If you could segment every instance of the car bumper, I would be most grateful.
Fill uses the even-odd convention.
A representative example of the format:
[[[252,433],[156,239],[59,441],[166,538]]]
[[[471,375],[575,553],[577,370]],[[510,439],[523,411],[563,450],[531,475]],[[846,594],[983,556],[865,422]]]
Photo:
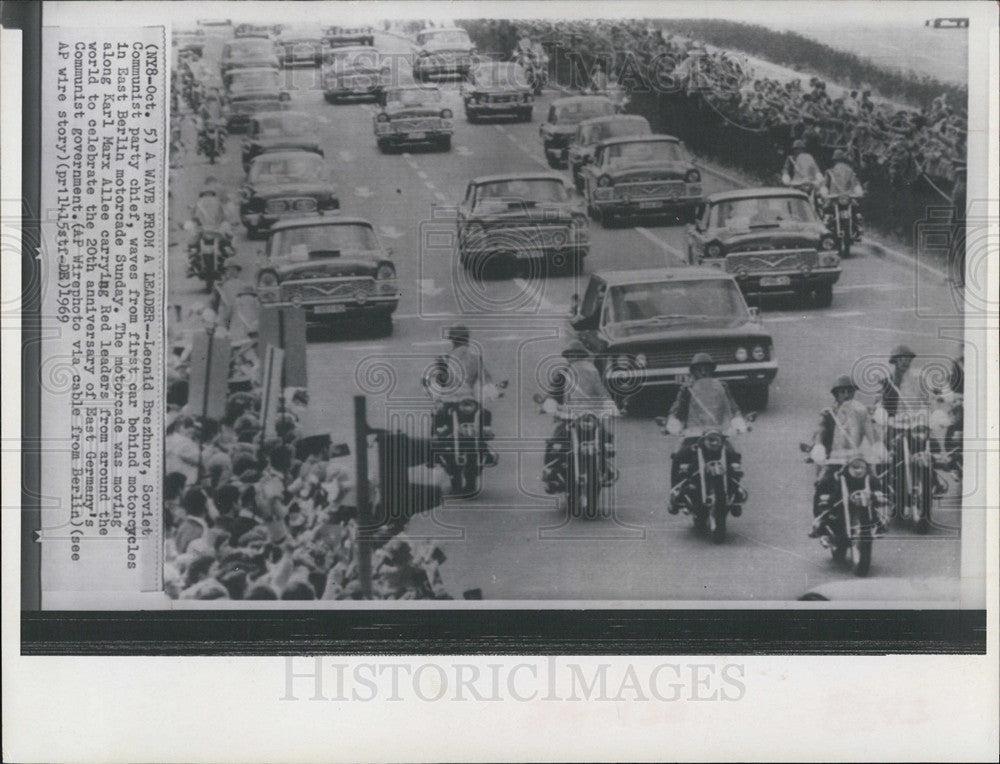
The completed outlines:
[[[654,213],[665,210],[669,210],[696,205],[704,199],[701,193],[690,193],[686,192],[681,194],[636,198],[627,198],[593,199],[592,204],[602,211],[620,213]]]
[[[327,98],[369,97],[376,97],[383,88],[378,84],[370,85],[324,87],[324,93]]]
[[[808,292],[820,287],[836,283],[839,279],[841,272],[841,268],[817,268],[806,274],[798,270],[761,273],[751,273],[745,276],[734,274],[738,284],[744,293],[757,294],[768,294]]]
[[[489,103],[467,103],[465,108],[467,113],[472,114],[481,114],[496,115],[509,114],[514,115],[526,110],[531,110],[533,106],[533,101],[519,101],[515,102]]]
[[[461,254],[464,259],[479,257],[496,257],[527,261],[528,260],[548,259],[558,255],[585,257],[589,254],[590,242],[585,242],[558,246],[554,245],[533,245],[520,248],[512,248],[506,245],[493,246],[487,245],[474,245],[464,247]]]
[[[454,131],[452,127],[441,127],[418,131],[398,131],[394,130],[382,131],[376,130],[375,135],[378,140],[387,142],[391,144],[429,141],[452,136]]]
[[[285,219],[321,216],[328,212],[334,212],[339,209],[339,202],[338,205],[329,209],[318,211],[298,211],[293,209],[280,213],[241,213],[241,220],[245,227],[261,231],[267,230],[276,223]]]
[[[688,382],[690,370],[686,367],[616,370],[608,372],[604,377],[607,383],[622,387],[680,387]],[[770,384],[777,375],[778,370],[777,361],[763,361],[726,364],[717,364],[713,377],[729,382],[752,384]]]
[[[418,60],[414,67],[415,72],[422,75],[438,76],[449,75],[467,75],[472,66],[471,61],[426,61],[422,62]]]

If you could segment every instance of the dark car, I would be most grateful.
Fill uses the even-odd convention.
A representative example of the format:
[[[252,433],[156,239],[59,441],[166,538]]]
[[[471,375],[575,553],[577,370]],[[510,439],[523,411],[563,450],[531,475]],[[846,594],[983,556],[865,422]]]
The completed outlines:
[[[465,29],[457,27],[427,28],[418,33],[415,41],[417,49],[413,65],[413,78],[418,81],[434,77],[458,76],[463,77],[467,76],[475,61],[476,48]]]
[[[715,376],[727,382],[749,409],[762,410],[767,405],[769,386],[778,370],[771,336],[762,328],[755,310],[749,309],[733,277],[713,268],[684,267],[600,272],[592,274],[581,301],[574,295],[575,311],[570,323],[581,341],[595,356],[609,393],[620,403],[634,392],[653,388],[671,393],[686,382],[693,354],[707,352],[716,364]]]
[[[703,200],[700,172],[694,165],[682,142],[672,136],[649,135],[612,139],[597,144],[592,161],[585,164],[580,172],[588,212],[604,226],[610,226],[621,217],[627,221],[638,215],[649,214],[675,213],[685,219],[693,219],[697,207]]]
[[[227,90],[229,102],[229,111],[228,126],[230,130],[244,129],[253,115],[260,112],[273,111],[287,109],[291,95],[280,87],[280,71],[271,68],[234,69],[227,77]]]
[[[590,118],[579,123],[575,134],[570,140],[567,152],[567,160],[577,189],[582,192],[583,184],[580,172],[583,166],[592,160],[595,148],[598,143],[609,139],[634,135],[648,135],[652,133],[649,122],[643,116],[619,114],[612,116]]]
[[[264,67],[277,69],[279,65],[277,53],[274,43],[270,39],[255,37],[239,38],[227,43],[223,48],[221,63],[221,71],[224,76],[229,72],[235,69]]]
[[[283,67],[310,66],[320,66],[323,58],[324,46],[322,38],[318,35],[307,32],[284,31],[278,38],[279,57]]]
[[[259,112],[250,118],[242,151],[242,161],[244,172],[248,171],[252,160],[261,154],[274,151],[296,150],[310,152],[323,156],[324,152],[320,144],[320,134],[316,120],[311,114],[295,111]]]
[[[335,26],[324,29],[324,44],[330,48],[360,45],[374,46],[374,35],[371,27],[343,27]]]
[[[243,189],[240,210],[240,217],[250,237],[258,235],[283,218],[327,213],[339,209],[339,201],[331,170],[324,160],[313,153],[301,151],[274,151],[259,156],[252,161]]]
[[[483,117],[513,117],[519,121],[531,122],[534,96],[525,71],[519,64],[512,62],[489,62],[477,66],[469,72],[469,77],[462,90],[466,116],[470,123],[474,123]]]
[[[475,178],[468,184],[465,196],[459,207],[457,228],[460,261],[463,266],[481,275],[492,270],[510,270],[510,265],[519,261],[542,260],[555,267],[575,271],[582,268],[583,259],[589,252],[589,236],[588,223],[580,201],[574,198],[559,175],[543,172],[487,176]]]
[[[813,295],[818,306],[825,307],[832,303],[833,287],[841,273],[836,240],[816,214],[807,194],[788,188],[759,188],[716,193],[708,197],[688,233],[688,259],[693,264],[715,265],[734,275],[745,294],[794,293],[807,297]]]
[[[389,66],[388,61],[383,63],[378,50],[369,46],[351,46],[329,49],[324,52],[322,70],[322,82],[325,100],[330,104],[345,98],[364,98],[379,99],[383,89],[383,78]]]
[[[451,110],[442,106],[442,94],[436,86],[389,87],[385,92],[383,108],[373,117],[373,127],[379,150],[385,152],[413,143],[427,143],[445,151],[450,150],[453,127]]]
[[[199,30],[198,32],[176,33],[172,35],[172,45],[176,49],[178,56],[183,55],[195,56],[200,58],[204,54],[205,40],[205,36]]]
[[[547,161],[552,168],[567,167],[569,142],[577,131],[577,126],[584,120],[592,118],[612,115],[616,113],[616,107],[608,97],[599,95],[583,95],[556,99],[550,106],[547,120],[539,128]]]
[[[400,300],[395,268],[390,258],[391,252],[382,247],[370,222],[354,218],[304,218],[277,223],[270,232],[265,255],[266,259],[257,273],[257,292],[262,306],[293,306],[303,308],[309,325],[359,316],[374,326],[381,334],[391,334],[392,316]]]

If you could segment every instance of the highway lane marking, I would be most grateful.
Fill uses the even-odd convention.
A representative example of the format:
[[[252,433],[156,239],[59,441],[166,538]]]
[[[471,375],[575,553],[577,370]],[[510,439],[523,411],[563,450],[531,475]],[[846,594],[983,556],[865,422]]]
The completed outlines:
[[[338,156],[341,161],[350,163],[354,161],[354,156],[351,152],[346,150],[338,151]]]
[[[859,311],[833,311],[822,314],[824,318],[836,318],[857,317],[866,315],[866,313]]]
[[[462,156],[472,156],[473,152],[467,147],[463,145],[459,145],[454,147],[456,153]]]
[[[448,340],[442,339],[437,340],[419,341],[409,343],[414,347],[418,347],[437,346],[448,343]]]
[[[904,328],[896,328],[880,327],[868,325],[847,325],[848,327],[864,331],[872,331],[896,335],[903,334],[914,336],[926,337],[937,340],[943,339],[941,335],[924,332],[916,331]]]
[[[426,172],[422,170],[417,170],[417,174],[421,179],[426,180],[428,179],[428,176]]]
[[[435,197],[438,201],[443,202],[447,202],[447,198],[443,193],[439,191],[435,191]]]
[[[878,284],[863,284],[841,285],[836,286],[836,291],[872,290],[881,291],[904,291],[913,288],[909,285],[893,283],[880,283]]]
[[[436,185],[432,182],[428,180],[428,181],[425,182],[425,186],[429,189],[432,190],[436,190]]]
[[[568,306],[564,308],[558,307],[553,304],[542,294],[539,295],[538,306],[545,311],[558,312],[568,312]],[[523,278],[517,278],[512,281],[522,292],[527,292],[532,289],[531,285]]]
[[[645,228],[638,226],[633,229],[662,249],[667,253],[676,259],[679,263],[674,263],[666,262],[668,266],[675,264],[682,264],[686,262],[684,254],[679,250],[661,239]]]

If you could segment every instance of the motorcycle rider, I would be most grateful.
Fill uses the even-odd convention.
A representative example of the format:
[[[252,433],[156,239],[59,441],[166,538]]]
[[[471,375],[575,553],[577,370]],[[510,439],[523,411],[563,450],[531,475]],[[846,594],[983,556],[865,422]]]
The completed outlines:
[[[471,337],[469,329],[462,325],[454,325],[447,330],[446,339],[451,342],[451,349],[441,358],[436,370],[437,380],[447,391],[441,400],[455,400],[472,399],[480,403],[482,437],[480,441],[481,461],[487,466],[494,466],[498,461],[495,453],[485,443],[494,437],[492,426],[492,413],[485,407],[485,401],[496,397],[496,390],[479,348],[470,342]],[[443,418],[445,411],[443,406],[436,406],[434,421],[435,430],[445,425]]]
[[[809,535],[813,539],[824,535],[823,530],[830,516],[830,497],[835,495],[837,490],[837,476],[844,458],[861,453],[865,447],[874,450],[881,448],[878,434],[873,425],[867,407],[854,398],[857,387],[849,375],[842,375],[835,380],[830,391],[836,403],[831,407],[823,409],[814,435],[810,457],[817,466],[818,474],[815,486],[813,509],[814,524]],[[878,533],[886,530],[879,516],[877,521]],[[829,463],[831,457],[839,457],[835,463]]]
[[[806,146],[804,140],[798,139],[793,142],[791,153],[786,159],[782,172],[782,183],[787,186],[807,186],[809,195],[813,199],[822,179],[822,175],[816,162],[812,155],[806,151]]]
[[[596,367],[587,348],[579,340],[572,340],[561,354],[567,363],[566,367],[556,373],[543,409],[546,413],[557,414],[561,408],[570,410],[574,416],[586,413],[593,413],[601,417],[608,414],[614,406],[603,384],[600,373]],[[565,490],[566,459],[569,449],[569,434],[566,418],[557,416],[555,430],[546,444],[542,477],[546,493],[555,494]],[[615,454],[614,437],[611,428],[603,427],[603,439],[605,451],[603,485],[612,485],[617,478],[617,472],[609,465]]]
[[[683,501],[682,488],[696,461],[695,446],[705,430],[719,430],[724,432],[731,427],[736,433],[747,432],[747,424],[726,385],[714,377],[715,364],[709,353],[699,352],[691,360],[689,382],[679,391],[668,415],[667,432],[674,435],[687,433],[678,451],[672,455],[671,480],[671,492],[668,498],[668,512],[677,515]],[[740,483],[743,474],[740,455],[726,438],[725,446],[729,486],[736,486],[728,500],[732,516],[739,517],[742,513],[742,505],[748,495]]]
[[[223,201],[216,189],[214,176],[206,179],[204,188],[200,191],[198,199],[194,206],[192,218],[195,224],[193,233],[188,245],[189,265],[188,276],[198,276],[200,266],[198,258],[202,232],[222,233],[221,254],[224,261],[234,253],[232,242],[232,232]]]
[[[220,132],[222,139],[226,138],[227,132],[224,126],[227,117],[225,105],[217,89],[213,87],[205,96],[198,113],[198,154],[205,153],[204,148],[210,138],[208,131],[209,127],[215,125]]]
[[[823,209],[839,196],[850,196],[853,200],[863,196],[864,190],[848,159],[846,152],[841,149],[836,149],[833,154],[834,165],[824,173],[822,181],[818,190],[818,195]],[[855,239],[860,239],[863,232],[862,217],[857,205],[855,203],[852,217]]]

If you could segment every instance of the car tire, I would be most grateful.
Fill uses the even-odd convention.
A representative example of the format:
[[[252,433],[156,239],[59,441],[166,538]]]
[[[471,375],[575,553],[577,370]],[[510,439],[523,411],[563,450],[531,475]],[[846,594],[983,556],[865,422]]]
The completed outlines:
[[[814,303],[817,308],[827,308],[831,306],[833,298],[833,284],[823,284],[816,289],[814,293]]]
[[[598,214],[598,219],[602,228],[611,229],[616,227],[618,222],[616,214],[611,210],[602,210],[599,206],[596,210]]]
[[[479,121],[479,117],[474,113],[466,110],[466,118],[468,123],[473,124],[477,124]]]
[[[394,147],[389,141],[383,140],[378,140],[377,145],[380,152],[384,154],[390,154],[394,153]]]
[[[388,337],[392,335],[393,329],[393,321],[391,313],[381,313],[376,316],[373,322],[373,327],[375,332],[378,337]]]
[[[447,152],[451,150],[452,142],[452,137],[449,135],[441,137],[437,139],[437,147],[440,151]]]
[[[521,111],[520,116],[520,121],[528,123],[532,122],[533,116],[533,110],[530,108]]]
[[[762,384],[752,384],[746,387],[744,391],[744,408],[749,411],[764,411],[767,407],[769,399],[769,386],[766,382]]]
[[[582,194],[584,193],[584,183],[582,178],[575,169],[573,172],[573,178],[574,184],[578,192]]]

